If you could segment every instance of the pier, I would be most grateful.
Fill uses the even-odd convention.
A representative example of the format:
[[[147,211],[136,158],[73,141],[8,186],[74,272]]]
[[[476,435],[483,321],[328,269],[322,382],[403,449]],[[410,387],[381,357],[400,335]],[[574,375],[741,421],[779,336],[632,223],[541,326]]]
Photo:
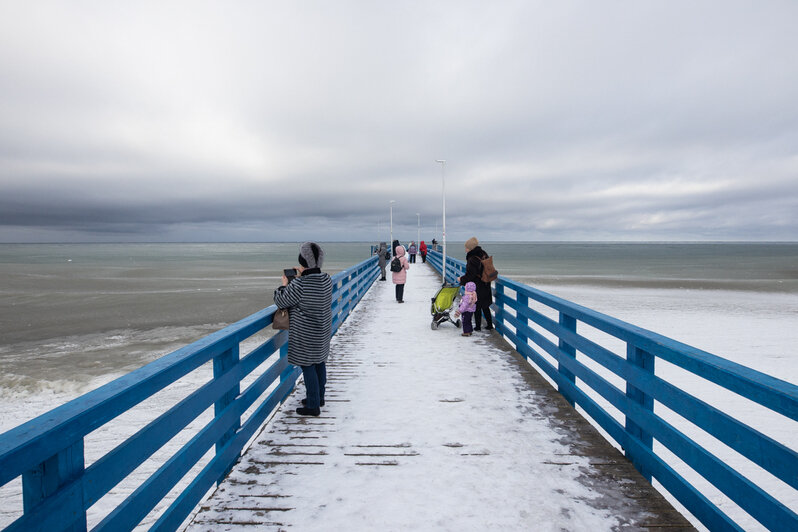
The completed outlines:
[[[368,530],[528,530],[638,528],[693,529],[624,458],[494,332],[465,337],[450,323],[431,331],[430,299],[440,285],[440,277],[428,265],[417,263],[409,270],[403,305],[396,303],[392,282],[376,283],[332,340],[326,404],[319,418],[298,416],[294,411],[305,392],[301,384],[208,501],[204,502],[189,529],[193,532],[227,530]]]
[[[0,487],[20,483],[19,495],[2,501],[5,531],[293,529],[298,530],[508,529],[513,530],[693,529],[685,514],[712,530],[748,529],[709,498],[706,482],[761,526],[771,530],[798,529],[794,495],[798,489],[798,456],[794,442],[777,441],[682,389],[656,371],[659,360],[740,397],[791,423],[798,421],[798,386],[500,276],[494,284],[494,332],[465,337],[449,322],[431,329],[430,300],[441,284],[440,270],[450,282],[464,271],[465,263],[432,251],[427,263],[411,266],[403,304],[395,303],[392,283],[379,281],[375,256],[333,275],[333,334],[326,402],[320,417],[299,417],[294,412],[304,392],[299,369],[286,363],[287,331],[271,334],[273,305],[0,435]],[[161,409],[138,429],[98,454],[85,449],[110,422],[155,401]],[[749,471],[714,455],[714,448],[682,428],[683,423],[700,430],[779,482],[777,491],[747,478]],[[677,512],[659,491],[680,503]],[[688,470],[703,478],[701,484],[683,472]],[[187,377],[196,385],[181,388]],[[602,344],[593,332],[610,340]]]

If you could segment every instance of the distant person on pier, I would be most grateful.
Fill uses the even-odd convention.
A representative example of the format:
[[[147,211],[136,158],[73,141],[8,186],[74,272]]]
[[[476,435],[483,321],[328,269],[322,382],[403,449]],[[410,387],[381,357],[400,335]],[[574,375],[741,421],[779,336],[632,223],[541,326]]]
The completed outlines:
[[[331,310],[332,294],[332,282],[329,274],[321,272],[324,255],[322,248],[315,242],[306,242],[301,245],[298,258],[297,277],[291,281],[283,274],[282,285],[275,290],[273,300],[278,307],[289,311],[288,363],[301,367],[304,378],[307,398],[302,400],[304,406],[295,411],[301,415],[318,416],[324,403],[326,380],[326,362],[329,354],[332,316]]]
[[[419,253],[420,253],[422,258],[422,262],[425,263],[426,261],[426,257],[428,249],[424,241],[420,241],[419,249]]]
[[[380,242],[379,247],[377,251],[378,259],[378,265],[381,272],[381,276],[380,281],[386,281],[386,268],[387,262],[390,256],[388,251],[386,242]]]
[[[433,238],[431,242],[433,248],[434,250],[437,245],[437,242],[435,238]]]
[[[392,270],[392,280],[395,285],[396,299],[398,303],[403,303],[403,296],[406,279],[407,271],[410,267],[407,257],[405,256],[406,252],[404,247],[398,244],[394,249],[395,253],[395,257],[392,263],[391,272]],[[393,262],[399,260],[399,267],[398,271],[394,271]]]
[[[466,256],[466,270],[464,275],[459,278],[459,284],[463,286],[470,282],[474,283],[476,287],[477,299],[476,309],[474,313],[474,320],[475,322],[474,331],[481,331],[482,316],[484,315],[486,322],[486,330],[493,330],[492,317],[490,311],[490,306],[492,303],[492,298],[491,283],[486,283],[481,280],[482,270],[482,259],[488,258],[488,254],[480,247],[476,237],[472,237],[465,242]]]
[[[416,245],[414,241],[411,241],[411,242],[408,249],[409,258],[409,262],[412,264],[416,263],[416,258],[417,250]]]

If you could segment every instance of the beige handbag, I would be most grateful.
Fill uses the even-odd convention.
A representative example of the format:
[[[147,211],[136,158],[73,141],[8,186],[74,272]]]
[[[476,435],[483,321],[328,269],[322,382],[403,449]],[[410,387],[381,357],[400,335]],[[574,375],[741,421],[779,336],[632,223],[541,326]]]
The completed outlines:
[[[272,328],[280,330],[289,330],[289,314],[288,309],[277,309],[273,315],[273,319]]]

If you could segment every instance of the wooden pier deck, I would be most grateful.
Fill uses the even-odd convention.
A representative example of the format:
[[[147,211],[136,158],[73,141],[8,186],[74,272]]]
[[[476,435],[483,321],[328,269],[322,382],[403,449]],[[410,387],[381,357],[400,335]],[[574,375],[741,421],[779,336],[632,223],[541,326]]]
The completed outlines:
[[[430,267],[418,263],[409,272],[403,306],[395,302],[392,282],[376,282],[332,341],[326,404],[319,418],[298,417],[294,411],[305,392],[301,382],[211,498],[202,504],[188,528],[191,532],[230,530],[635,530],[647,529],[693,530],[692,526],[530,366],[494,333],[478,333],[466,339],[450,323],[431,331],[429,305],[441,280]]]

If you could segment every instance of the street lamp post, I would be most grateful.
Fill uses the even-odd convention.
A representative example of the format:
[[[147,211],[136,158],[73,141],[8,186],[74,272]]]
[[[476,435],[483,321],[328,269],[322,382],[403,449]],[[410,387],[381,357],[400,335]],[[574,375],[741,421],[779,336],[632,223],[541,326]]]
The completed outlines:
[[[442,231],[443,251],[442,274],[442,283],[446,285],[446,272],[447,268],[446,259],[446,234],[445,215],[446,211],[445,192],[445,168],[446,160],[436,160],[436,163],[441,163],[442,173]]]
[[[391,242],[390,246],[393,247],[393,243],[392,222],[392,211],[393,205],[395,202],[395,200],[391,200],[389,201],[390,209],[390,242]],[[392,250],[391,248],[390,253],[392,256],[395,252],[394,248]]]

